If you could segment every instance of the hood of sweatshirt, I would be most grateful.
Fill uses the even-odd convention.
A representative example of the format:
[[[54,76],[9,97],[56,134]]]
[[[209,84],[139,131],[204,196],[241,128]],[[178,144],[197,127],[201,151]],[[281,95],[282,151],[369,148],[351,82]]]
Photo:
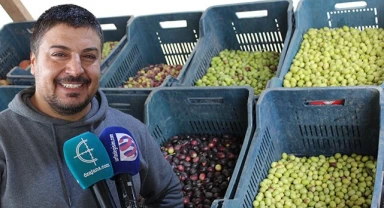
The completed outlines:
[[[75,122],[68,121],[51,117],[37,110],[31,103],[30,99],[35,92],[34,86],[23,90],[15,96],[8,106],[10,110],[32,122],[29,123],[36,128],[35,132],[29,124],[25,131],[31,132],[35,135],[41,133],[45,143],[48,143],[51,148],[49,157],[54,158],[57,163],[58,176],[62,187],[63,196],[66,200],[68,207],[74,206],[74,204],[91,203],[93,199],[89,193],[84,196],[80,199],[79,195],[84,192],[77,183],[70,172],[65,163],[62,149],[65,142],[71,138],[87,131],[94,132],[94,130],[102,121],[105,118],[108,107],[107,97],[99,90],[91,101],[91,110],[81,119]]]
[[[18,114],[34,121],[40,123],[47,125],[66,125],[69,127],[77,127],[91,125],[91,126],[105,117],[108,106],[107,99],[103,93],[99,90],[91,101],[92,106],[90,112],[83,118],[76,122],[73,122],[55,118],[50,117],[39,111],[34,107],[30,101],[30,99],[35,92],[35,87],[31,87],[23,90],[15,96],[15,98],[9,104],[9,109]]]

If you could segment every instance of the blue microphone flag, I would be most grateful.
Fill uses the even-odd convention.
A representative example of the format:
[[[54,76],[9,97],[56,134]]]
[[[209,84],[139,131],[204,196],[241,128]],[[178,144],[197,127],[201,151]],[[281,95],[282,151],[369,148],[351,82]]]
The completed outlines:
[[[126,129],[122,127],[114,126],[112,127],[108,127],[103,130],[100,136],[100,140],[104,145],[110,157],[111,161],[114,171],[115,175],[122,174],[126,174],[135,175],[139,172],[140,162],[140,157],[138,147],[136,142],[132,134]]]

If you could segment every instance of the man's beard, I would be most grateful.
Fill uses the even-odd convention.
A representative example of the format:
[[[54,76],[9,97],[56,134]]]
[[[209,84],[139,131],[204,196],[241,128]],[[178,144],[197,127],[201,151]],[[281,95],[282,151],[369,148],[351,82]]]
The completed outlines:
[[[86,108],[90,102],[92,98],[93,97],[87,96],[87,97],[84,101],[84,102],[77,104],[65,104],[61,103],[56,95],[51,95],[53,96],[46,96],[45,99],[52,109],[59,114],[63,116],[67,116],[76,114],[80,112]],[[67,95],[67,96],[72,97],[76,97],[80,96],[76,93],[72,93]]]
[[[51,108],[59,114],[63,116],[73,115],[78,113],[85,109],[90,102],[93,96],[87,96],[83,103],[77,104],[62,104],[56,94],[52,94],[54,95],[44,97],[46,101],[50,106]],[[55,80],[56,83],[65,82],[75,82],[87,85],[91,82],[90,80],[82,77],[78,77],[68,76],[70,77],[63,78],[59,78]],[[65,95],[67,96],[75,98],[79,98],[81,96],[77,93],[72,93]]]

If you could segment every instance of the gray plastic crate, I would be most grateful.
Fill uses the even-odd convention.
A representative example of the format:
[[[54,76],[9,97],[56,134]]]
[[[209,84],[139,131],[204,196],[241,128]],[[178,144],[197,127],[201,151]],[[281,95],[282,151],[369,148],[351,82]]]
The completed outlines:
[[[138,16],[130,20],[128,24],[127,35],[128,42],[122,50],[121,55],[117,58],[113,64],[106,69],[103,76],[100,81],[100,86],[106,88],[116,88],[123,85],[130,77],[134,77],[139,70],[149,65],[162,64],[175,65],[177,64],[184,65],[189,58],[198,40],[199,28],[199,22],[202,12],[182,12],[178,13],[172,13],[149,15]],[[167,82],[172,76],[169,75],[166,79],[160,86],[167,86],[172,84]],[[166,25],[166,23],[177,23],[182,21],[187,25]],[[181,71],[178,78],[182,76],[183,71]]]
[[[296,20],[295,30],[288,48],[285,59],[280,69],[279,67],[275,78],[271,79],[268,85],[273,88],[283,86],[284,77],[290,70],[292,62],[300,48],[304,35],[309,28],[321,28],[325,27],[334,28],[339,28],[345,25],[351,27],[355,27],[360,29],[371,28],[384,28],[384,1],[378,0],[373,0],[359,1],[366,3],[366,6],[357,8],[353,7],[349,8],[337,9],[335,5],[344,3],[355,2],[350,0],[303,0],[299,2],[295,15],[295,22]]]
[[[244,156],[247,155],[248,149],[254,129],[253,117],[254,97],[253,87],[220,87],[202,88],[180,87],[172,87],[170,88],[162,88],[153,90],[149,96],[145,104],[145,122],[151,134],[156,140],[159,145],[161,145],[170,138],[176,135],[183,134],[200,134],[216,135],[231,134],[243,139],[242,147],[237,162],[227,189],[225,195],[227,197],[231,195],[232,190],[236,187],[240,176],[238,174],[243,168]]]
[[[252,207],[252,203],[258,193],[260,183],[267,175],[272,162],[280,160],[283,152],[300,156],[312,156],[322,154],[326,156],[333,155],[338,152],[349,155],[353,153],[374,156],[377,160],[377,167],[371,208],[378,207],[383,183],[382,172],[384,157],[383,147],[384,143],[383,118],[384,105],[382,88],[376,87],[330,87],[328,88],[302,88],[288,89],[284,88],[268,89],[259,98],[256,108],[256,121],[258,125],[252,140],[241,175],[239,183],[232,197],[214,201],[215,207],[236,207],[247,208]]]
[[[213,57],[218,55],[222,51],[226,49],[231,50],[254,51],[273,51],[281,53],[278,68],[282,65],[293,31],[293,6],[291,0],[271,0],[267,1],[259,1],[243,3],[213,6],[209,8],[204,12],[200,22],[200,38],[193,53],[193,58],[188,61],[181,78],[179,78],[179,84],[187,86],[194,86],[197,80],[203,77],[207,72]],[[255,12],[255,14],[251,13],[251,17],[246,17],[251,12]]]

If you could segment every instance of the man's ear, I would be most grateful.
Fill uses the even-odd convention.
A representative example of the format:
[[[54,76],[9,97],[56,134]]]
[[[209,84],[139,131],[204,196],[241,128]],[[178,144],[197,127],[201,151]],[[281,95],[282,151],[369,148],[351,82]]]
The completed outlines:
[[[31,68],[31,74],[34,75],[35,75],[36,60],[36,56],[35,56],[34,52],[31,51],[30,54]]]

